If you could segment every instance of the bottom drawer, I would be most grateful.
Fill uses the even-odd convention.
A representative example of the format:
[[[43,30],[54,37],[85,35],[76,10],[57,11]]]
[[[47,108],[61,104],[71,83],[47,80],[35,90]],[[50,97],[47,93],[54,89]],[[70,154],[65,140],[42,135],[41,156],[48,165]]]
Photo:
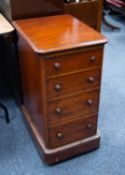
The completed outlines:
[[[57,125],[55,126],[49,127],[50,139],[50,146],[51,148],[55,148],[72,142],[77,141],[81,139],[86,138],[90,136],[95,135],[97,130],[97,123],[98,115],[96,114],[92,115],[86,116],[80,118],[76,120],[73,120],[67,123],[61,125]]]

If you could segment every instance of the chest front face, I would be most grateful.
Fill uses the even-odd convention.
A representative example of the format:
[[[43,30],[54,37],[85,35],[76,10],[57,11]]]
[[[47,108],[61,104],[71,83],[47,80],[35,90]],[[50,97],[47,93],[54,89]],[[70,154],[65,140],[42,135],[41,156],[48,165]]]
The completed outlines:
[[[49,146],[51,148],[55,148],[78,140],[89,137],[96,134],[97,130],[97,125],[99,104],[100,90],[101,75],[103,55],[103,46],[97,46],[83,49],[79,52],[67,53],[67,55],[64,51],[64,55],[57,56],[57,55],[50,57],[44,59],[45,73],[46,103],[46,109],[47,113],[46,118],[48,124],[47,126],[48,130]]]

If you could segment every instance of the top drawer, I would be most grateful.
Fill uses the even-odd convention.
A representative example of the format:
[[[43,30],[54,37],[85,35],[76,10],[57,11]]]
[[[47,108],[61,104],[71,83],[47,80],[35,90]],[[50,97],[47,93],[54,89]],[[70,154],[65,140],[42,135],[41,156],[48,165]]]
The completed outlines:
[[[102,62],[103,49],[101,48],[96,48],[98,49],[91,50],[87,50],[83,52],[77,53],[61,56],[46,59],[45,63],[46,67],[46,73],[47,77],[53,76],[57,76],[66,73],[73,72],[77,72],[79,70],[91,68],[101,66]]]

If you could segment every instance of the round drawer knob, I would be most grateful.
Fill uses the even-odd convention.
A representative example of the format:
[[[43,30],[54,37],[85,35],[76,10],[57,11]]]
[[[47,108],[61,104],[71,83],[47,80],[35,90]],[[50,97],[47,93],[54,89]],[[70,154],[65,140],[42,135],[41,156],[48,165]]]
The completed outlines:
[[[57,133],[57,139],[61,140],[62,138],[63,140],[63,134],[61,133]]]
[[[88,129],[91,129],[92,128],[92,124],[90,122],[87,126]]]
[[[96,58],[97,57],[94,56],[90,57],[90,61],[93,62],[97,61],[96,60]]]
[[[89,77],[89,79],[88,79],[90,83],[92,83],[96,80],[95,79],[94,77]]]
[[[54,62],[54,68],[57,70],[59,70],[61,66],[60,63],[56,62],[55,64]]]
[[[61,108],[56,108],[56,114],[60,115],[62,112]]]
[[[55,86],[55,90],[58,91],[62,90],[61,89],[61,85],[57,84]]]
[[[93,105],[93,101],[90,99],[88,99],[87,102],[88,105],[91,106]]]

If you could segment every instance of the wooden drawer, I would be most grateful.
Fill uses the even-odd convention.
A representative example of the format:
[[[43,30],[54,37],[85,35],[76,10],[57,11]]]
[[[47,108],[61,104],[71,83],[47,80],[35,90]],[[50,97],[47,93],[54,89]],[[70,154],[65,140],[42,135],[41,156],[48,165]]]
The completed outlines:
[[[94,90],[96,91],[85,92],[87,93],[81,93],[77,95],[68,98],[64,98],[60,100],[58,100],[48,103],[48,119],[49,125],[57,124],[61,124],[66,121],[75,118],[79,118],[81,116],[86,115],[92,113],[94,113],[98,111],[99,99],[99,90]]]
[[[47,81],[47,95],[48,99],[51,99],[67,95],[81,91],[84,91],[95,88],[100,86],[101,70],[102,69],[93,69],[95,70],[88,71],[84,71],[79,73],[61,77],[48,80]]]
[[[102,63],[102,61],[103,49],[101,48],[98,49],[85,51],[86,52],[76,53],[72,54],[58,57],[50,58],[52,59],[47,59],[45,65],[46,63],[46,73],[47,77],[60,75],[66,73],[79,71],[79,70],[91,68],[100,66]]]
[[[97,122],[97,114],[89,116],[79,118],[79,119],[71,121],[71,122],[66,123],[62,125],[60,125],[54,126],[49,128],[50,134],[50,146],[51,148],[55,148],[60,146],[66,144],[76,141],[80,140],[81,139],[86,138],[88,137],[96,134]]]

